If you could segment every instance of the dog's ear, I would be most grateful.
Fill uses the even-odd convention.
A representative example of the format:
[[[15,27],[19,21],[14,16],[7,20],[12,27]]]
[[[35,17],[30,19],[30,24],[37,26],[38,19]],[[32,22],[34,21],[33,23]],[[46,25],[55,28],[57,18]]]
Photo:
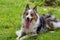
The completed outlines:
[[[36,6],[32,9],[35,10],[37,13],[37,5],[34,5]]]
[[[29,7],[29,3],[28,5],[27,3],[26,8],[25,10],[31,9]]]

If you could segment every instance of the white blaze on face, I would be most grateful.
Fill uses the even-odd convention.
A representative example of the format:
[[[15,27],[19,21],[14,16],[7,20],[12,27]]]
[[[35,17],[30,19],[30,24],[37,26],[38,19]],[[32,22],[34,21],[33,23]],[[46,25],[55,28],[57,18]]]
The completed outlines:
[[[29,14],[25,17],[27,18],[27,17],[31,19],[32,18],[30,14],[31,14],[32,9],[31,9],[27,11],[28,13]]]

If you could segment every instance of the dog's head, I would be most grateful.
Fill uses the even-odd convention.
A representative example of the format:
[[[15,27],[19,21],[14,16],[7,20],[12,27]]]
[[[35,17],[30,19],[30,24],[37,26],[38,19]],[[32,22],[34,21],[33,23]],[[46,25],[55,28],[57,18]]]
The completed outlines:
[[[24,21],[28,21],[33,22],[31,21],[36,21],[38,17],[37,16],[37,6],[36,6],[32,9],[31,10],[28,4],[27,3],[25,10],[23,14],[23,18],[26,20]]]

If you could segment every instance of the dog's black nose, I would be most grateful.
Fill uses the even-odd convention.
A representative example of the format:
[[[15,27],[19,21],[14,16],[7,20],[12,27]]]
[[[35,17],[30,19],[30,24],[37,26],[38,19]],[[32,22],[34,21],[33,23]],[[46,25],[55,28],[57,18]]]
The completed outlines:
[[[29,17],[27,17],[27,20],[29,20]]]

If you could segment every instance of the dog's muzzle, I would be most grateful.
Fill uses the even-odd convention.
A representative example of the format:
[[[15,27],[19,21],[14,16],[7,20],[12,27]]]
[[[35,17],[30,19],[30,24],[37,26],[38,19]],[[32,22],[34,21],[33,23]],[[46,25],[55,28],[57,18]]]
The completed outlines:
[[[26,21],[30,21],[30,22],[34,19],[27,17]]]

